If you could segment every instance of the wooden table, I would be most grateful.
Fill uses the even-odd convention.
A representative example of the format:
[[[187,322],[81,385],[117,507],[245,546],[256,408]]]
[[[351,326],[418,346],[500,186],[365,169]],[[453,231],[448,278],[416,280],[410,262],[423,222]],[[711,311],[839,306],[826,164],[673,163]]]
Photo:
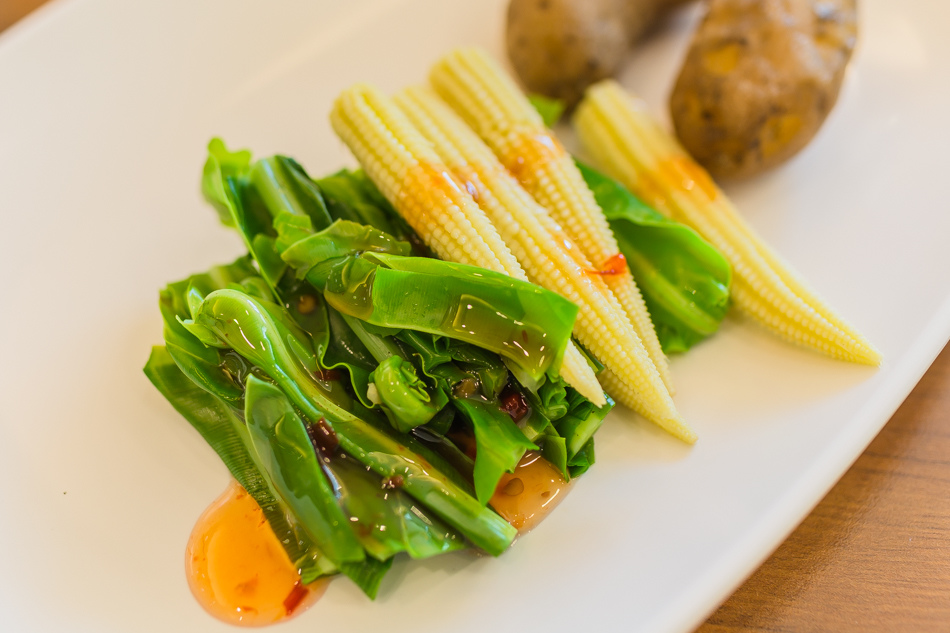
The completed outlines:
[[[948,345],[882,431],[846,474],[778,550],[698,629],[696,633],[769,632],[898,632],[933,633],[950,631],[950,349]]]
[[[945,633],[950,630],[950,346],[946,348],[885,428],[842,479],[778,550],[695,633],[727,633],[743,631],[795,633],[804,632],[886,632]],[[13,23],[47,0],[0,0],[0,32]]]

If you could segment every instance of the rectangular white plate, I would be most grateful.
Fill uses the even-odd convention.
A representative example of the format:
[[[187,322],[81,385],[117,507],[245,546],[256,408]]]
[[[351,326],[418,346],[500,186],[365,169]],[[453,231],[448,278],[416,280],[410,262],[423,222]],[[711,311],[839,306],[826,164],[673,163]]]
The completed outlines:
[[[0,603],[5,631],[230,631],[206,616],[191,598],[183,574],[183,547],[194,520],[227,483],[226,470],[193,430],[163,400],[140,372],[151,345],[161,342],[156,290],[166,283],[238,255],[240,240],[220,227],[196,187],[207,141],[214,134],[261,155],[279,152],[295,157],[317,175],[351,161],[325,120],[333,95],[353,81],[370,81],[390,90],[422,80],[437,55],[460,44],[479,44],[502,56],[504,1],[391,0],[263,2],[247,0],[175,1],[65,0],[49,5],[0,37],[0,268],[3,280],[0,307]],[[683,446],[623,411],[614,413],[598,437],[598,463],[547,522],[497,560],[458,555],[422,563],[398,563],[373,604],[345,581],[335,582],[322,602],[280,631],[339,630],[433,631],[618,630],[658,633],[690,630],[772,550],[832,485],[891,415],[950,336],[950,221],[946,190],[950,46],[945,34],[950,8],[923,0],[862,2],[861,42],[838,105],[814,142],[786,166],[729,192],[748,219],[832,304],[883,350],[887,363],[878,370],[848,365],[789,347],[744,321],[729,319],[717,337],[673,363],[678,406],[701,436],[695,448]],[[622,80],[661,111],[697,14],[693,8],[634,53]]]

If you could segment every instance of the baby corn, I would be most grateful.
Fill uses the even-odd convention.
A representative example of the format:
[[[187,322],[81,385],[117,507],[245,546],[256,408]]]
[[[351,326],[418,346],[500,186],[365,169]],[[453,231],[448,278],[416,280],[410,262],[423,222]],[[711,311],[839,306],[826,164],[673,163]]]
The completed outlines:
[[[598,376],[604,388],[615,400],[623,402],[630,401],[637,401],[638,393],[626,383],[618,378],[609,368],[605,368]],[[697,437],[694,431],[681,419],[670,420],[659,426],[679,439],[691,444],[696,442]],[[633,409],[645,417],[647,417],[639,406],[633,405]]]
[[[383,194],[436,254],[444,260],[478,266],[525,280],[526,274],[463,183],[453,176],[428,143],[388,97],[372,87],[357,85],[343,92],[338,98],[331,112],[331,123],[338,136],[346,143]],[[565,381],[596,405],[603,406],[606,401],[595,375],[580,351],[569,342],[562,364],[561,374]]]
[[[873,346],[814,295],[797,276],[746,224],[723,193],[670,135],[666,134],[647,113],[644,106],[629,95],[614,81],[605,81],[590,88],[574,116],[574,123],[584,146],[603,169],[657,209],[689,225],[722,251],[733,267],[732,300],[739,309],[789,341],[847,361],[875,365],[880,363],[881,355]]]
[[[596,269],[603,272],[604,279],[625,310],[667,389],[671,389],[669,369],[642,297],[623,259],[606,219],[570,156],[545,126],[540,116],[512,80],[482,50],[464,49],[449,54],[435,65],[430,74],[430,80],[436,91],[488,145],[511,173],[565,230]]]
[[[424,88],[409,88],[393,99],[418,130],[428,139],[443,162],[468,189],[474,191],[478,203],[528,274],[530,280],[569,299],[580,307],[574,335],[609,368],[616,374],[625,376],[632,387],[618,381],[613,392],[621,401],[683,440],[689,442],[695,441],[695,434],[683,423],[638,337],[618,302],[599,276],[590,274],[590,264],[543,209],[518,183],[474,132],[432,91]]]

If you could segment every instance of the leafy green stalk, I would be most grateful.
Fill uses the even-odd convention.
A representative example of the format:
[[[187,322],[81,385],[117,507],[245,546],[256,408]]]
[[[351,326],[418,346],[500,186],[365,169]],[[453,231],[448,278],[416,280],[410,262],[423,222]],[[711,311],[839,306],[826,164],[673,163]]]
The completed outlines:
[[[337,454],[328,461],[327,467],[337,481],[339,499],[352,527],[368,554],[377,560],[384,561],[401,552],[406,552],[414,559],[421,559],[466,547],[464,537],[417,503],[401,489],[402,483],[398,478],[387,480],[380,486],[380,478],[366,469],[361,463],[345,454]]]
[[[593,436],[603,423],[607,413],[615,406],[613,400],[609,399],[606,406],[599,408],[595,406],[574,390],[570,390],[568,397],[568,411],[564,416],[553,422],[559,436],[564,438],[567,457],[567,464],[572,478],[578,476],[587,470],[594,462],[593,443]]]
[[[296,276],[300,279],[306,278],[314,287],[323,290],[332,269],[348,257],[355,256],[365,252],[374,253],[389,253],[399,255],[408,255],[411,249],[408,243],[397,240],[391,236],[372,227],[344,220],[338,220],[325,229],[292,242],[291,238],[299,234],[298,229],[289,234],[282,226],[277,226],[280,236],[278,243],[282,245],[281,257],[295,270]]]
[[[208,147],[208,157],[202,175],[202,191],[206,199],[217,211],[222,222],[238,231],[250,253],[257,262],[263,277],[272,289],[276,287],[286,269],[286,264],[280,259],[275,243],[275,234],[269,214],[257,198],[247,192],[247,177],[251,164],[251,155],[248,151],[230,152],[220,139],[212,139]]]
[[[353,581],[368,597],[375,600],[382,580],[393,564],[393,557],[381,562],[371,556],[358,563],[344,563],[341,567],[340,571]]]
[[[358,462],[343,453],[321,456],[325,463],[320,464],[304,424],[283,392],[273,385],[250,376],[247,382],[246,408],[249,432],[259,458],[285,503],[329,559],[346,558],[336,566],[373,598],[393,556],[404,551],[416,558],[423,558],[464,547],[464,538],[422,508],[414,506],[393,480],[383,485]],[[373,559],[364,559],[364,549]],[[331,475],[328,481],[323,468]]]
[[[558,420],[568,412],[567,387],[562,379],[546,380],[542,386],[535,391],[525,390],[525,395],[532,408],[538,411],[551,421]],[[608,412],[610,407],[607,407]]]
[[[337,502],[333,488],[323,472],[304,424],[280,389],[251,375],[247,379],[245,402],[245,417],[249,434],[259,462],[267,472],[284,504],[292,511],[313,541],[320,544],[321,551],[337,566],[345,562],[358,562],[365,558],[364,551]]]
[[[406,329],[442,335],[469,342],[503,356],[524,373],[531,384],[539,384],[548,370],[560,363],[577,310],[576,306],[556,294],[506,276],[479,268],[430,259],[406,257],[408,245],[372,228],[346,221],[337,221],[328,228],[284,248],[281,256],[294,270],[321,291],[329,304],[338,311],[376,326],[395,330]]]
[[[232,453],[237,449],[239,458],[252,461],[252,478],[268,481],[267,472],[258,461],[243,421],[244,382],[257,370],[235,352],[205,347],[178,320],[188,318],[196,298],[226,286],[238,291],[257,286],[254,282],[256,273],[244,257],[235,262],[169,285],[161,294],[160,304],[166,321],[166,333],[193,352],[179,354],[178,364],[188,369],[184,374],[166,350],[157,348],[145,371],[160,390],[209,441],[242,484],[247,485],[247,478],[230,465],[236,458]],[[393,555],[402,550],[419,557],[462,546],[464,540],[421,507],[414,506],[407,515],[406,502],[399,502],[392,493],[371,502],[372,516],[348,515],[358,525],[377,522],[391,515],[380,531],[367,528],[365,541],[386,543],[372,547],[364,545],[374,556]],[[321,575],[335,572],[335,566],[318,551],[289,509],[276,500],[273,481],[265,491],[270,497],[263,499],[248,485],[249,491],[262,506],[280,536],[280,522],[290,521],[293,526],[293,536],[280,537],[292,560],[296,560],[304,582],[309,582]],[[338,486],[346,487],[354,477],[362,477],[362,487],[379,489],[379,479],[369,475],[363,467],[341,473],[336,471],[336,463],[342,463],[343,453],[337,453],[328,469],[333,471]],[[388,567],[374,564],[370,574],[365,568],[369,563],[342,564],[341,569],[350,576],[370,595],[378,583],[364,583]],[[203,425],[199,422],[223,407],[223,420],[234,420],[234,426],[220,425],[214,428],[234,431],[230,442],[222,443],[209,434],[207,421]],[[418,535],[427,531],[432,547],[428,550],[420,546]],[[188,379],[185,373],[201,376],[200,385]],[[158,383],[159,370],[162,376],[171,376]],[[397,531],[398,525],[409,526]]]
[[[250,169],[247,176],[274,222],[289,220],[286,216],[305,216],[310,220],[309,229],[323,230],[333,222],[320,189],[310,178],[304,169],[295,160],[282,156],[275,156],[257,161]]]

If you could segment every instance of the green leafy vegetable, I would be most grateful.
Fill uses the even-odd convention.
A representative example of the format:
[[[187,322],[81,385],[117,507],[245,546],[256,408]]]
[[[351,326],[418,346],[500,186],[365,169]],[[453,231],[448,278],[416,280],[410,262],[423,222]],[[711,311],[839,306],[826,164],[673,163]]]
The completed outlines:
[[[473,344],[502,356],[525,372],[531,380],[539,382],[550,368],[559,366],[576,317],[577,307],[559,295],[502,274],[475,267],[429,259],[404,257],[375,253],[362,255],[364,260],[381,265],[371,271],[367,267],[338,268],[339,274],[328,279],[327,298],[337,308],[372,324],[397,329],[408,329],[446,336]],[[365,295],[371,300],[361,304]]]
[[[405,490],[478,546],[495,556],[505,550],[515,536],[516,530],[461,489],[452,476],[444,472],[452,468],[416,441],[406,436],[398,440],[385,430],[377,415],[356,402],[342,402],[336,381],[329,387],[306,372],[292,348],[305,348],[305,342],[298,339],[294,345],[284,342],[300,336],[270,313],[279,306],[267,306],[247,295],[230,289],[214,291],[206,297],[195,314],[193,321],[183,323],[187,328],[209,344],[233,349],[260,369],[281,388],[295,406],[311,421],[324,418],[331,423],[342,449],[384,477],[403,476]]]
[[[382,580],[391,567],[393,562],[392,558],[385,561],[379,561],[374,558],[369,558],[359,563],[346,563],[342,565],[341,570],[351,580],[371,599],[375,599]]]
[[[473,426],[477,449],[474,473],[476,494],[481,503],[487,503],[493,494],[503,472],[512,472],[526,451],[537,448],[514,424],[510,416],[495,405],[478,398],[463,398],[454,398],[454,404]]]
[[[428,249],[372,182],[363,170],[350,170],[345,169],[315,181],[325,196],[330,214],[335,220],[347,220],[373,227],[402,241],[411,242],[414,255],[430,257],[431,253]]]
[[[266,209],[259,204],[252,204],[253,199],[246,195],[247,178],[250,168],[251,155],[248,151],[230,152],[221,140],[216,138],[209,143],[208,149],[209,155],[203,170],[202,191],[206,199],[217,211],[222,223],[235,228],[242,237],[248,250],[256,261],[264,278],[272,289],[277,286],[286,268],[276,249],[271,219]]]
[[[522,370],[534,383],[540,383],[545,372],[560,364],[577,312],[576,305],[556,294],[502,274],[475,267],[429,259],[400,256],[403,246],[384,234],[343,221],[338,221],[328,229],[285,248],[282,256],[288,264],[324,293],[327,302],[341,313],[355,317],[369,324],[392,329],[408,329],[446,336],[472,343],[503,356]]]
[[[281,156],[258,160],[248,172],[249,181],[267,209],[274,223],[286,218],[282,216],[305,216],[310,220],[311,226],[319,230],[327,228],[333,221],[320,190],[301,166],[292,159]]]
[[[379,364],[374,373],[373,380],[382,407],[394,428],[405,433],[418,426],[429,422],[449,401],[443,390],[428,388],[424,381],[418,376],[412,364],[405,361],[400,356],[391,356]]]
[[[404,551],[417,560],[467,547],[462,535],[448,526],[403,491],[399,479],[381,479],[353,458],[341,453],[330,458],[326,466],[336,480],[339,499],[353,529],[368,554],[377,560],[384,561]]]
[[[571,477],[576,477],[583,473],[594,463],[593,438],[594,434],[601,426],[608,410],[613,406],[613,401],[609,400],[609,406],[599,409],[575,391],[571,389],[568,398],[568,411],[564,416],[552,422],[560,437],[564,438],[567,457],[567,463]]]
[[[507,383],[508,373],[500,362],[479,348],[444,337],[405,330],[398,334],[398,339],[413,351],[425,374],[436,381],[437,386],[449,396],[453,406],[475,436],[476,456],[473,476],[477,498],[483,504],[488,502],[503,474],[512,471],[526,451],[536,448],[533,442],[521,431],[501,405],[499,398]],[[499,378],[504,371],[504,382]]]
[[[313,541],[319,543],[321,551],[337,566],[345,562],[358,562],[366,558],[363,549],[350,527],[330,484],[322,470],[305,426],[280,388],[252,376],[248,376],[245,401],[245,417],[249,434],[260,464],[267,472],[284,504],[292,511]]]
[[[560,120],[565,110],[565,105],[563,101],[535,93],[528,95],[528,100],[541,116],[545,126],[550,128],[555,126]]]

